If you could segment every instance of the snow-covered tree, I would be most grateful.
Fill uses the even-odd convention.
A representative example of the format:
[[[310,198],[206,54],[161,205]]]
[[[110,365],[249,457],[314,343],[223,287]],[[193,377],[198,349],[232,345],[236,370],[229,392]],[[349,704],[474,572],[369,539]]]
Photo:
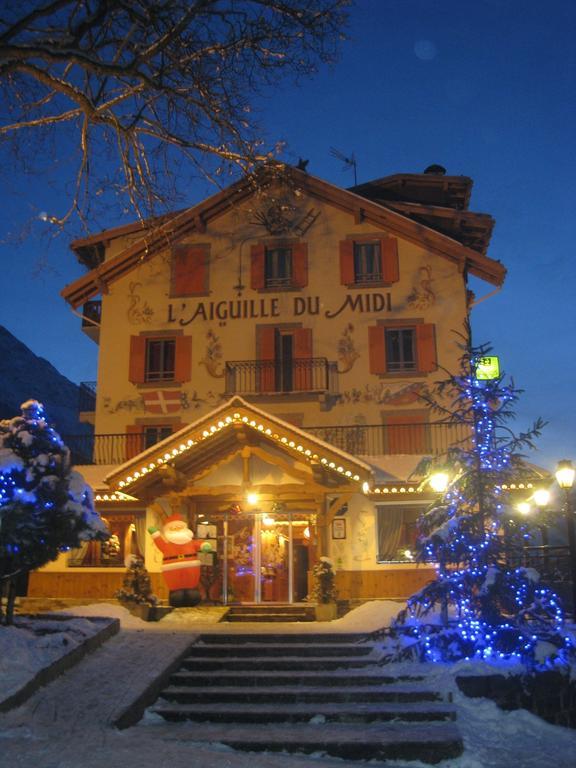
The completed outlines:
[[[14,580],[20,574],[39,567],[56,558],[61,551],[79,546],[82,541],[108,538],[107,527],[95,510],[91,490],[80,473],[72,469],[69,451],[56,431],[47,423],[42,405],[31,399],[22,405],[22,416],[0,422],[0,584],[7,597],[6,622],[11,622],[14,599]]]
[[[466,425],[469,438],[451,447],[443,461],[449,469],[451,479],[442,497],[423,514],[419,522],[418,560],[437,563],[438,578],[412,597],[396,622],[396,632],[404,638],[402,653],[422,660],[451,661],[468,658],[517,658],[532,666],[564,658],[570,645],[563,632],[563,611],[556,595],[540,583],[540,576],[534,569],[509,567],[510,554],[529,535],[525,528],[514,523],[506,488],[525,477],[528,470],[520,451],[532,446],[543,425],[539,419],[529,431],[516,436],[507,425],[514,416],[514,405],[521,393],[501,375],[486,379],[479,377],[479,365],[490,354],[487,346],[474,347],[465,340],[459,372],[439,384],[426,399],[444,423]]]

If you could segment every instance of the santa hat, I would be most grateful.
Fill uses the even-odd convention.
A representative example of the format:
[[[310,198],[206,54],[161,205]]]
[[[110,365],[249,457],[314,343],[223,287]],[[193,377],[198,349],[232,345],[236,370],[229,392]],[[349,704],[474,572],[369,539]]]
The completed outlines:
[[[166,518],[162,527],[166,527],[175,522],[183,523],[188,528],[188,524],[183,518],[180,514],[174,514]]]

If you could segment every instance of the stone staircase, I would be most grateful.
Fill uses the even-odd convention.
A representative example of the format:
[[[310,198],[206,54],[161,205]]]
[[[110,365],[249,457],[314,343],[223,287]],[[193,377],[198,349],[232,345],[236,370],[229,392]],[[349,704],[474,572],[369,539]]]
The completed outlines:
[[[346,759],[375,760],[402,759],[434,763],[460,755],[463,748],[452,705],[444,701],[419,677],[386,675],[386,668],[378,664],[379,649],[362,635],[318,634],[204,634],[190,649],[179,670],[173,673],[150,711],[167,721],[164,725],[154,723],[154,732],[163,738],[189,739],[194,742],[217,742],[244,751],[282,751],[296,753],[321,753]]]
[[[262,604],[252,604],[232,605],[222,621],[235,623],[246,622],[291,622],[314,621],[315,617],[314,605],[305,604]]]

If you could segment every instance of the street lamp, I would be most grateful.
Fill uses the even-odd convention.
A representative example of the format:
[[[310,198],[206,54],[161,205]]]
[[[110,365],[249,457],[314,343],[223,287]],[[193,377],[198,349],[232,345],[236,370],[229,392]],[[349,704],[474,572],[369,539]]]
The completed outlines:
[[[558,464],[555,476],[559,487],[563,490],[565,495],[564,512],[566,520],[568,541],[570,558],[570,567],[572,587],[572,615],[576,617],[576,536],[573,515],[571,507],[570,493],[574,483],[575,471],[571,461],[567,460],[562,460]]]

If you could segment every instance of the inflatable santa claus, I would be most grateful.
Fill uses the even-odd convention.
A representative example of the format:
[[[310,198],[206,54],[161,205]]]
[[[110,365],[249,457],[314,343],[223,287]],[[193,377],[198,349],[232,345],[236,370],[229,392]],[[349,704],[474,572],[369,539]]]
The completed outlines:
[[[162,532],[156,527],[147,528],[156,546],[162,552],[163,558],[162,573],[170,592],[169,597],[170,605],[174,607],[190,607],[200,603],[201,597],[198,587],[201,571],[201,563],[197,556],[199,551],[212,551],[210,543],[205,541],[194,541],[194,536],[187,523],[180,515],[175,514],[167,518],[163,526]]]

